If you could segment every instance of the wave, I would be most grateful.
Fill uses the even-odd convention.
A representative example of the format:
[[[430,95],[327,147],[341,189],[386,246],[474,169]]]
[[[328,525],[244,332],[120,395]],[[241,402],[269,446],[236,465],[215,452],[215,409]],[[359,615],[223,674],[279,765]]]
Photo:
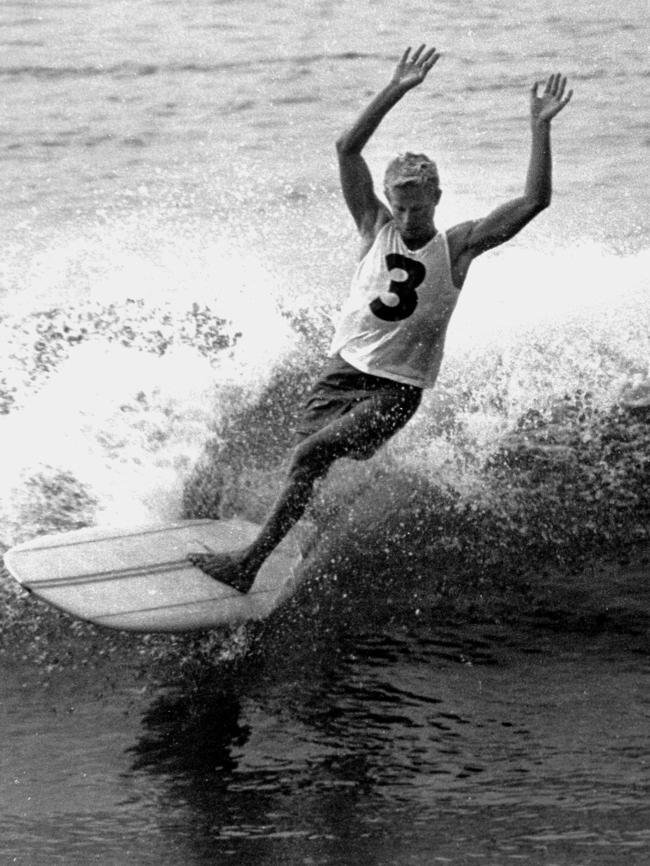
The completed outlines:
[[[51,80],[78,78],[109,77],[121,78],[128,77],[145,77],[163,74],[179,74],[189,73],[210,74],[239,69],[251,70],[251,59],[207,63],[172,63],[162,64],[127,61],[113,64],[70,66],[25,65],[0,67],[0,78],[17,79],[25,78]],[[319,53],[273,57],[257,57],[252,66],[259,67],[273,66],[281,64],[302,64],[307,65],[332,61],[354,61],[365,58],[373,58],[378,55],[350,51],[333,53]]]
[[[362,615],[383,619],[450,615],[515,617],[534,614],[566,623],[600,622],[612,627],[647,628],[649,611],[641,590],[650,524],[648,313],[637,257],[604,256],[601,281],[576,287],[573,296],[552,282],[524,312],[514,301],[539,258],[520,252],[523,261],[497,259],[483,272],[498,288],[484,304],[476,296],[464,299],[452,328],[441,378],[410,425],[368,463],[342,461],[319,487],[308,517],[312,545],[304,566],[307,578],[302,592],[284,613],[298,623],[317,609],[324,622],[352,621]],[[228,294],[208,304],[167,297],[80,298],[2,317],[0,325],[4,359],[0,391],[0,543],[5,547],[34,535],[92,525],[238,515],[259,522],[271,505],[281,484],[296,411],[326,352],[331,323],[328,309],[269,290],[252,269],[239,297],[228,279]],[[33,635],[45,617],[60,630],[61,616],[23,598],[7,577],[1,584],[0,619]],[[233,646],[246,646],[240,632]]]

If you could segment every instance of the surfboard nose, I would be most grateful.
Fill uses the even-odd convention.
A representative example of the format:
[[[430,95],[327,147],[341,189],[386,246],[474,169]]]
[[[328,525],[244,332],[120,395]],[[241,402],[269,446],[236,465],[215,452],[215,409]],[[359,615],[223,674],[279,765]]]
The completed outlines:
[[[296,544],[287,538],[263,564],[250,591],[245,595],[206,574],[192,564],[187,557],[189,550],[223,552],[245,546],[257,535],[260,528],[250,522],[234,519],[229,521],[190,520],[168,525],[126,529],[96,527],[55,535],[41,536],[10,549],[4,556],[6,567],[12,576],[41,599],[79,618],[110,627],[124,630],[177,632],[201,630],[265,617],[296,588],[293,567],[300,556]]]

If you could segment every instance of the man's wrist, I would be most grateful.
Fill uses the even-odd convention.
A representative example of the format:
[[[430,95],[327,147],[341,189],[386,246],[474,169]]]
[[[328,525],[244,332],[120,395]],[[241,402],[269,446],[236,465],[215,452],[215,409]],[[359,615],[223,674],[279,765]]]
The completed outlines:
[[[413,86],[406,86],[399,82],[390,81],[382,91],[388,96],[398,99],[402,98]]]
[[[551,127],[551,119],[540,119],[535,117],[531,117],[531,128],[534,133],[538,133],[545,134],[549,132]]]

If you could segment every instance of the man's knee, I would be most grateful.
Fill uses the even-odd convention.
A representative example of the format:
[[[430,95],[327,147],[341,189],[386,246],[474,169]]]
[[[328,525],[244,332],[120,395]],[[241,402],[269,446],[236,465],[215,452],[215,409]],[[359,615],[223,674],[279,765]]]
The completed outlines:
[[[297,445],[293,452],[289,469],[289,477],[307,482],[316,480],[326,474],[329,468],[336,458],[331,449],[328,442],[315,435],[304,440]]]

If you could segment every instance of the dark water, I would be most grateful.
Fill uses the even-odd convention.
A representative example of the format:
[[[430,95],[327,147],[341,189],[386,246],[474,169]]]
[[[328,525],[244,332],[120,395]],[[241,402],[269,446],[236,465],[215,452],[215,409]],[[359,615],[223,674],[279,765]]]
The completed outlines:
[[[305,582],[286,608],[267,624],[196,637],[130,636],[98,630],[32,602],[5,573],[0,578],[0,850],[5,863],[50,864],[387,864],[646,864],[650,855],[650,670],[648,554],[647,401],[642,383],[605,408],[581,390],[525,412],[481,451],[464,423],[478,393],[487,405],[501,406],[503,364],[495,356],[471,389],[436,392],[403,437],[366,464],[342,461],[318,490],[310,512],[314,543],[304,564]],[[37,431],[52,444],[62,417],[66,460],[14,460],[14,486],[5,488],[5,532],[19,538],[100,522],[107,491],[127,505],[130,489],[143,486],[138,469],[173,467],[184,516],[261,516],[277,490],[296,398],[312,373],[320,338],[312,318],[290,318],[306,348],[252,393],[231,384],[199,409],[215,415],[192,462],[178,435],[192,432],[191,395],[163,391],[141,374],[112,394],[110,377],[81,404],[66,354],[105,341],[165,369],[172,349],[192,340],[206,359],[231,351],[221,318],[197,307],[170,321],[141,304],[19,317],[25,352],[18,369],[36,391],[38,415],[31,414],[19,388],[7,388],[4,421],[44,419],[43,406],[64,407]],[[104,449],[90,451],[91,473],[69,458],[75,418]],[[100,484],[107,455],[114,489]],[[67,388],[47,393],[62,369]],[[432,448],[455,454],[445,461]]]
[[[68,863],[413,864],[444,863],[645,864],[650,854],[650,655],[646,621],[602,624],[598,617],[573,628],[524,617],[518,623],[463,622],[443,611],[412,607],[413,586],[405,586],[360,608],[362,590],[310,581],[293,603],[267,625],[197,638],[127,637],[75,623],[27,600],[21,602],[22,626],[7,626],[2,657],[2,772],[0,833],[3,863],[40,864]]]

